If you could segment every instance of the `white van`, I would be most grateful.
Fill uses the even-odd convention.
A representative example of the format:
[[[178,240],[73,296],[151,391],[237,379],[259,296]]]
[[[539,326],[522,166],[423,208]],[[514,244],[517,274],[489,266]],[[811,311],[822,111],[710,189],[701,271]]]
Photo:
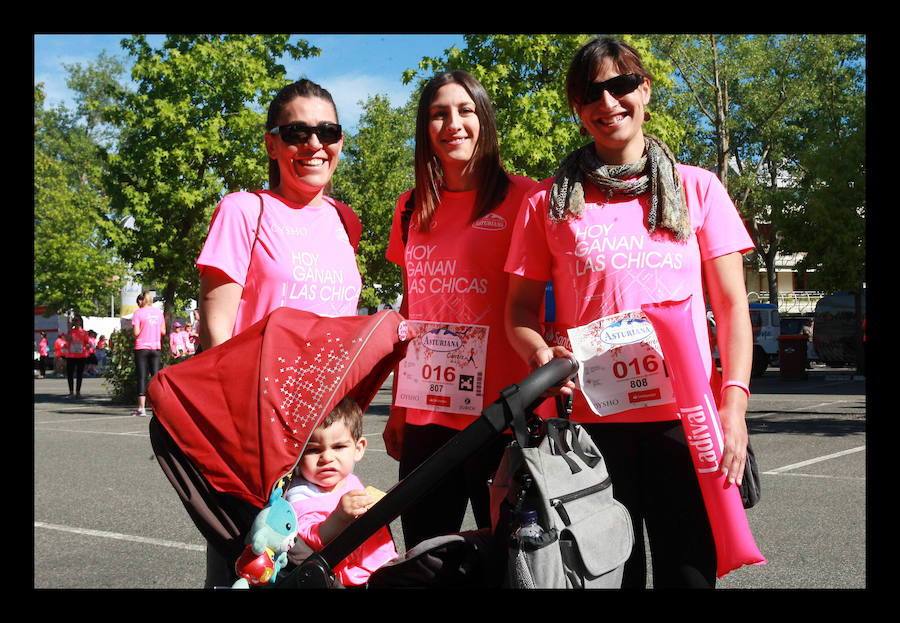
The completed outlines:
[[[763,375],[769,365],[777,364],[779,353],[780,319],[777,307],[773,304],[755,303],[749,303],[754,340],[753,360],[751,376],[756,377]]]

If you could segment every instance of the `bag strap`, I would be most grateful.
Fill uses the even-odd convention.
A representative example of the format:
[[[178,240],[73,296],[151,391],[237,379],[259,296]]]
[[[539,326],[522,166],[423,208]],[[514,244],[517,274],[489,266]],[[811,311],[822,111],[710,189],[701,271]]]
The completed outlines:
[[[355,254],[357,250],[362,234],[362,225],[359,216],[347,205],[333,199],[329,202],[335,207],[347,233]]]
[[[249,271],[249,262],[253,262],[252,261],[253,252],[259,236],[259,232],[262,218],[264,210],[264,202],[261,194],[254,192],[257,196],[260,202],[260,206],[257,225],[253,242],[251,246],[250,253],[250,259],[248,262],[248,273]]]
[[[548,436],[555,445],[560,456],[565,459],[573,475],[582,469],[562,450],[567,447],[589,468],[593,468],[601,460],[599,456],[590,456],[586,453],[579,440],[579,428],[577,424],[567,419],[551,418],[544,421]],[[569,439],[563,439],[562,431],[568,431]]]
[[[525,406],[522,402],[517,386],[513,385],[500,391],[501,398],[510,411],[510,427],[516,442],[522,448],[529,447],[529,438],[530,436],[525,416]]]

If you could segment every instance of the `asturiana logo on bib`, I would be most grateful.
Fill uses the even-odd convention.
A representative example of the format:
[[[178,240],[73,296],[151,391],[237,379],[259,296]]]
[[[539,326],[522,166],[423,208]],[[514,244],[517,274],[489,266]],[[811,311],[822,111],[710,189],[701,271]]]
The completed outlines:
[[[497,231],[505,229],[507,225],[507,220],[502,216],[492,212],[474,222],[472,226],[477,229],[492,231]]]
[[[425,347],[432,351],[445,352],[449,352],[457,350],[462,346],[462,341],[459,335],[444,328],[439,328],[428,332],[422,336],[422,342]]]
[[[618,346],[639,342],[653,334],[653,329],[651,324],[648,320],[639,318],[625,318],[606,327],[600,332],[600,339],[605,343]]]

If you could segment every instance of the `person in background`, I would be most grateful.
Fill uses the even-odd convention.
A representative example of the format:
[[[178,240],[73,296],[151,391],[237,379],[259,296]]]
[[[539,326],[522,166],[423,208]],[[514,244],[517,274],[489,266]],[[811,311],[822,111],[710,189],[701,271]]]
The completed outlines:
[[[97,333],[92,330],[88,330],[89,340],[88,355],[86,361],[86,373],[90,376],[97,376],[97,363],[98,361],[96,355]]]
[[[166,333],[165,320],[162,311],[153,306],[153,293],[145,290],[137,299],[139,307],[132,315],[132,326],[135,337],[134,355],[137,378],[137,408],[132,412],[132,416],[146,416],[146,388],[151,378],[159,371],[161,364],[161,339]]]
[[[176,321],[173,325],[173,331],[169,336],[169,343],[171,356],[175,359],[182,359],[186,357],[188,353],[187,343],[188,335],[182,328],[181,323]]]
[[[46,370],[48,366],[49,354],[47,337],[45,331],[40,331],[40,338],[38,347],[39,361],[39,368],[40,378],[45,378]]]
[[[54,370],[57,376],[63,376],[65,372],[65,355],[67,351],[67,346],[65,334],[59,333],[54,343]]]
[[[432,323],[453,323],[460,332],[474,335],[487,327],[487,341],[474,341],[465,348],[469,359],[452,374],[468,374],[473,388],[483,381],[483,396],[459,397],[456,405],[415,408],[396,399],[401,394],[418,393],[423,399],[428,387],[424,374],[415,386],[399,391],[395,373],[395,399],[383,436],[389,454],[399,461],[399,477],[405,477],[499,396],[499,391],[528,374],[528,367],[518,359],[505,334],[503,313],[508,281],[503,265],[520,201],[535,181],[507,173],[500,160],[495,118],[489,96],[482,85],[466,71],[454,71],[437,75],[426,85],[420,97],[416,121],[415,168],[416,186],[398,198],[386,258],[402,267],[403,291],[401,313],[411,320]],[[501,436],[455,471],[448,479],[408,507],[401,516],[405,543],[408,548],[432,536],[459,531],[469,502],[479,528],[491,525],[487,481],[493,475],[508,440]],[[425,370],[424,362],[410,362],[407,354],[407,369]],[[467,412],[464,401],[481,400]]]
[[[107,352],[108,342],[105,336],[101,334],[98,339],[96,348],[96,352],[98,371],[102,373],[105,367]]]
[[[83,329],[83,321],[81,316],[74,316],[66,341],[67,345],[66,362],[66,374],[69,392],[67,398],[81,398],[81,390],[86,363],[90,346],[90,338],[88,332]]]
[[[191,329],[189,332],[191,342],[193,346],[193,354],[199,354],[202,350],[199,337],[200,321],[200,316],[199,309],[194,309],[192,314],[193,320],[191,324]]]
[[[326,316],[356,316],[361,283],[354,247],[347,233],[350,223],[359,226],[359,218],[345,205],[327,196],[342,149],[343,135],[336,108],[329,92],[314,82],[303,79],[285,86],[269,105],[263,139],[269,159],[269,189],[256,192],[236,192],[225,196],[213,213],[208,236],[196,264],[200,272],[199,317],[199,342],[203,351],[216,347],[281,307],[300,309]],[[232,562],[208,544],[206,587],[231,585],[236,580]]]
[[[539,315],[547,281],[553,281],[557,323],[572,329],[641,308],[641,304],[692,298],[694,335],[683,339],[696,341],[718,400],[725,445],[721,465],[732,482],[741,483],[748,439],[745,420],[752,355],[752,334],[742,268],[742,254],[754,246],[725,188],[712,172],[678,163],[664,143],[643,131],[651,96],[651,78],[636,51],[620,40],[603,36],[580,48],[569,68],[566,85],[569,102],[591,142],[564,158],[556,175],[538,185],[523,202],[505,267],[512,274],[507,311],[507,331],[521,358],[534,369],[557,357],[572,357],[570,350],[544,341]],[[715,587],[716,551],[705,507],[675,401],[595,414],[580,392],[573,396],[571,420],[582,423],[604,456],[614,487],[614,496],[628,508],[634,525],[635,545],[626,566],[623,587],[642,588],[647,583],[643,525],[648,528],[654,588]],[[714,316],[724,382],[720,381],[711,357],[704,300],[708,296]],[[589,379],[607,387],[615,385],[615,379],[603,377]],[[575,386],[570,382],[561,392],[570,394]]]
[[[187,352],[186,357],[189,357],[194,355],[196,351],[195,336],[196,338],[192,323],[189,321],[185,323],[184,330],[185,337],[184,340],[185,347]]]

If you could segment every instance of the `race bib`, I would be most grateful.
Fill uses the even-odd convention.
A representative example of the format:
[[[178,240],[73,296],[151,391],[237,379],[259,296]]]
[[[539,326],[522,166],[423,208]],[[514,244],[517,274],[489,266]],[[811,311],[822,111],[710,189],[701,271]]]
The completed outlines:
[[[602,318],[584,326],[568,330],[573,354],[579,363],[578,386],[593,411],[601,417],[632,409],[674,403],[674,394],[656,334],[651,323],[641,311],[630,311]]]
[[[484,393],[484,377],[489,326],[417,321],[404,321],[404,330],[409,335],[409,341],[406,356],[399,364],[395,402],[397,406],[450,413],[479,415],[482,409]]]

